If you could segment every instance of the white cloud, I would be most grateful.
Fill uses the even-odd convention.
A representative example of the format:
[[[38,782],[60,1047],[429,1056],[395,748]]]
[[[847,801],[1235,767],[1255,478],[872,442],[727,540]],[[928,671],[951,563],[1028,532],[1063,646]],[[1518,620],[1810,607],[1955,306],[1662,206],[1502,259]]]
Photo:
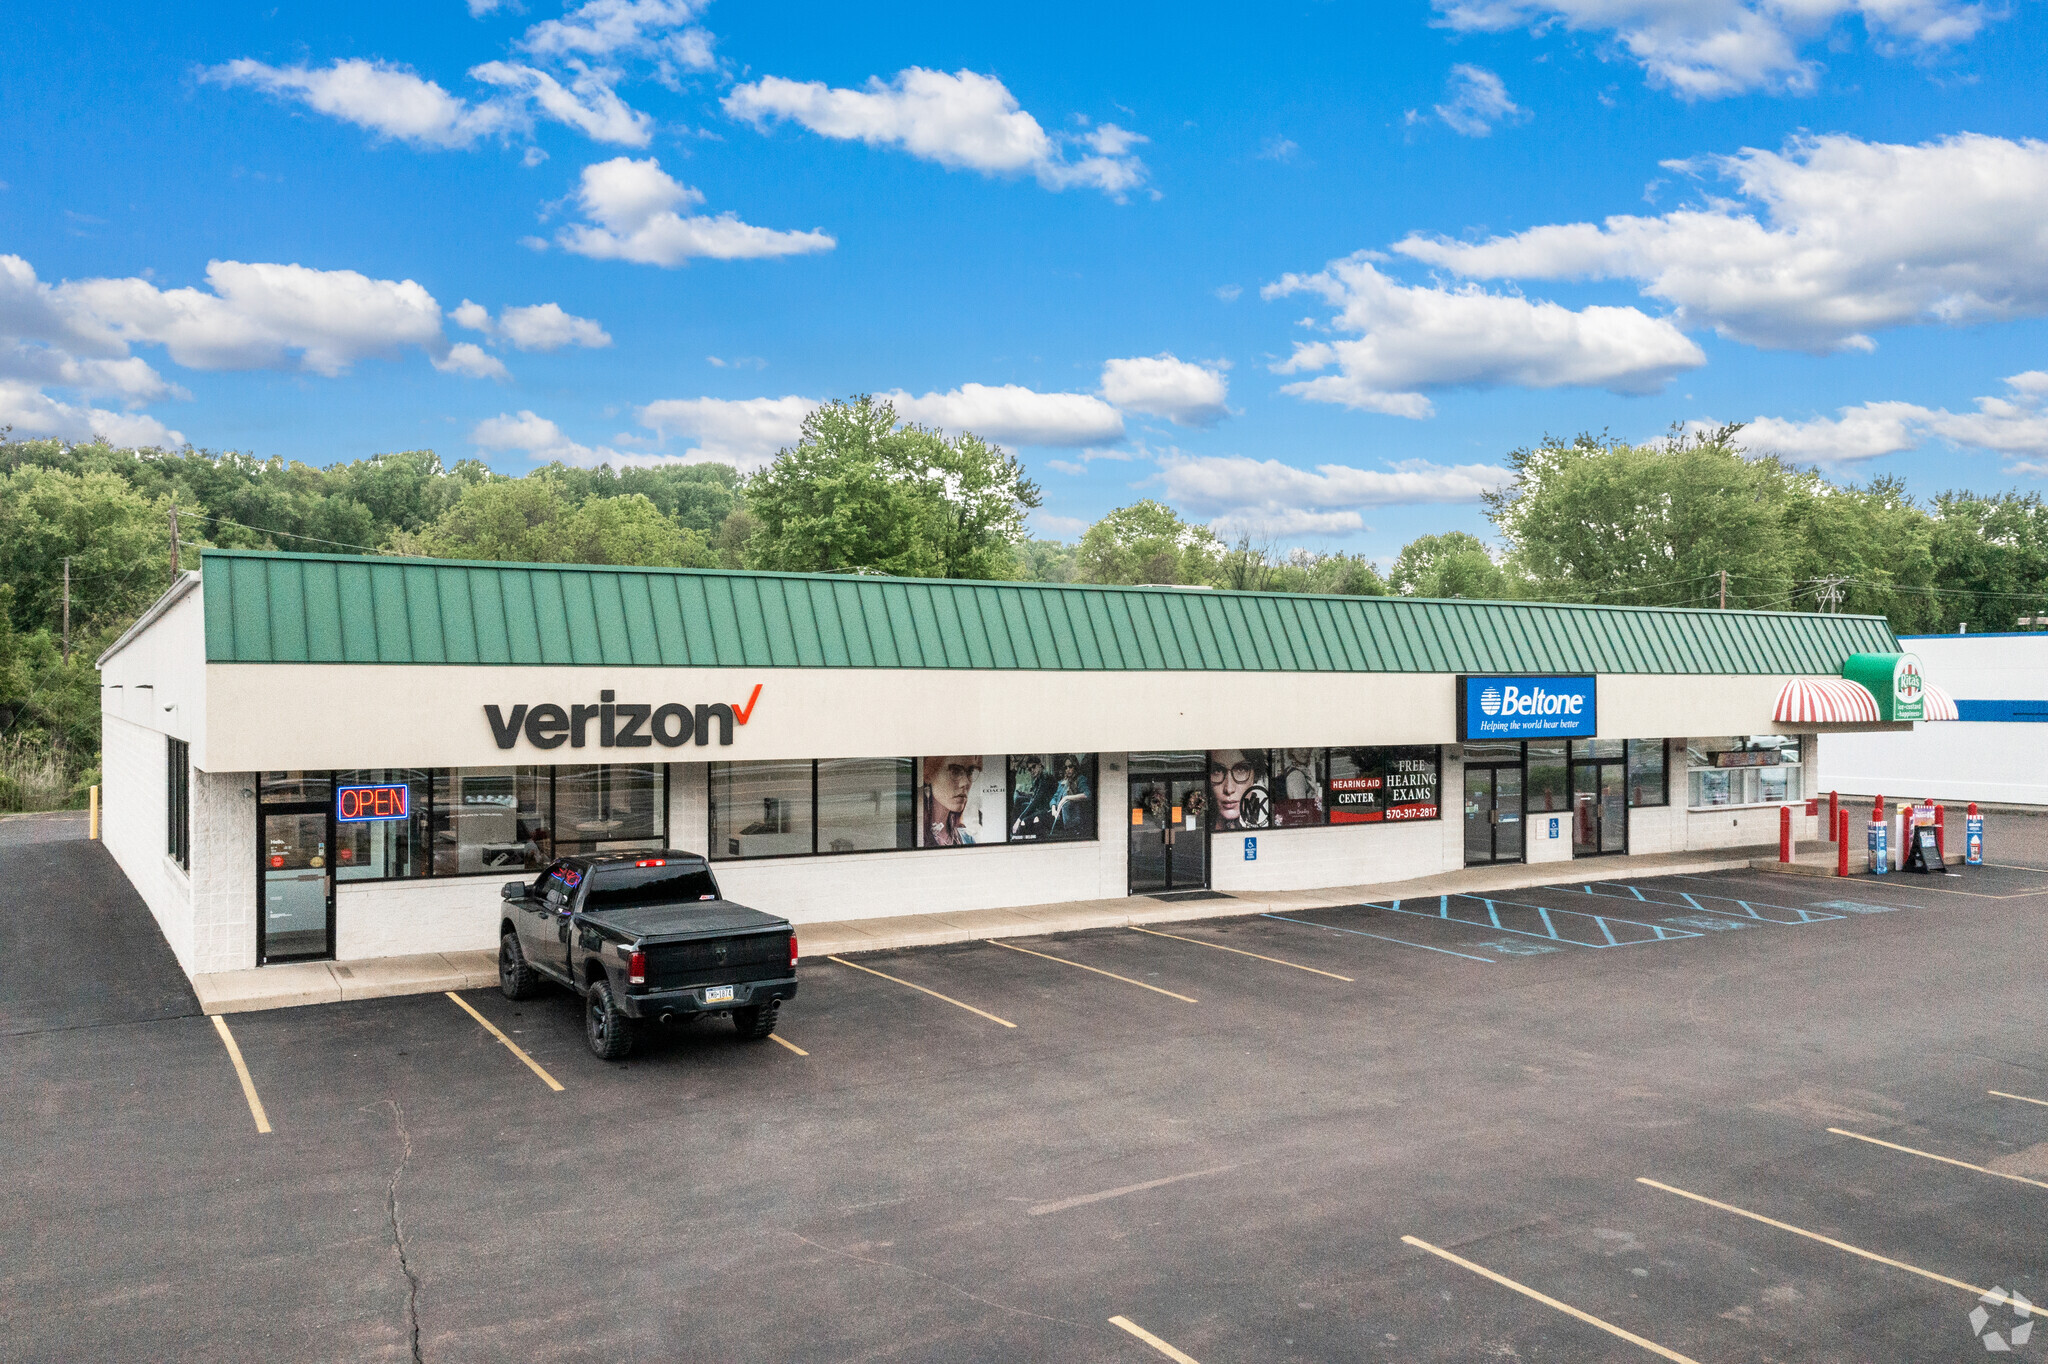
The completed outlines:
[[[1974,399],[1975,411],[1960,413],[1899,401],[1876,401],[1838,409],[1838,416],[1793,420],[1761,416],[1745,424],[1736,442],[1754,454],[1778,453],[1790,461],[1831,464],[1858,461],[1919,448],[1934,438],[1956,447],[1980,449],[2010,456],[2048,457],[2048,371],[2029,371],[2005,378],[2006,394]],[[1696,430],[1708,423],[1692,423]]]
[[[1092,524],[1083,518],[1064,516],[1034,509],[1027,517],[1033,536],[1070,539],[1078,538]]]
[[[483,137],[512,130],[520,122],[517,109],[495,100],[473,105],[401,65],[349,57],[318,69],[305,66],[278,67],[243,58],[201,71],[200,78],[226,86],[244,85],[279,97],[296,98],[318,112],[418,146],[445,148],[467,147]]]
[[[1423,390],[1453,386],[1597,387],[1624,394],[1656,393],[1674,375],[1705,363],[1704,353],[1671,323],[1629,307],[1590,307],[1575,311],[1558,304],[1487,293],[1474,285],[1458,289],[1402,285],[1381,274],[1363,252],[1334,262],[1314,276],[1287,275],[1263,291],[1267,299],[1305,291],[1317,294],[1339,309],[1330,325],[1358,338],[1297,344],[1294,355],[1275,369],[1286,374],[1337,367],[1338,372],[1283,386],[1283,391],[1308,399],[1412,418],[1428,417],[1434,410]]]
[[[1526,112],[1512,101],[1501,78],[1492,71],[1469,64],[1453,65],[1446,87],[1446,103],[1435,106],[1435,112],[1453,131],[1468,137],[1488,137],[1496,124],[1524,117]]]
[[[576,200],[590,223],[567,226],[556,238],[565,250],[598,259],[617,259],[672,268],[691,258],[730,259],[767,258],[830,251],[837,240],[821,231],[782,231],[748,225],[729,212],[717,216],[683,215],[676,210],[698,207],[704,195],[663,173],[656,158],[641,160],[621,157],[584,168]]]
[[[1672,4],[1667,0],[1434,0],[1442,24],[1465,31],[1499,31],[1525,27],[1539,33],[1558,23],[1568,30],[1612,35],[1616,47],[1643,68],[1652,82],[1689,99],[1722,97],[1758,88],[1806,94],[1816,87],[1820,66],[1801,52],[1850,15],[1859,18],[1879,51],[1898,46],[1922,54],[1972,40],[1990,19],[2004,16],[1985,5],[1954,0],[1717,0],[1713,3]]]
[[[553,421],[539,416],[530,410],[521,410],[516,416],[503,414],[477,422],[470,434],[470,441],[482,449],[500,452],[512,451],[525,453],[536,461],[557,461],[586,467],[608,462],[618,463],[617,452],[604,448],[587,447],[570,440]]]
[[[820,404],[817,400],[794,396],[732,400],[709,398],[659,400],[637,410],[640,423],[664,436],[694,440],[696,444],[684,457],[686,461],[709,460],[731,464],[746,471],[768,463],[780,449],[797,444],[805,417]]]
[[[492,338],[508,341],[519,350],[550,352],[572,345],[590,348],[602,348],[612,345],[612,338],[597,321],[568,313],[556,303],[509,307],[494,321],[486,308],[465,298],[448,316],[459,325]]]
[[[496,11],[510,4],[513,0],[467,0],[468,10],[472,18],[483,18]]]
[[[1105,362],[1101,377],[1102,396],[1118,408],[1168,419],[1178,426],[1209,427],[1229,414],[1226,404],[1228,388],[1221,366],[1181,361],[1168,352],[1157,356],[1117,359]]]
[[[1361,508],[1395,505],[1473,503],[1486,492],[1512,481],[1511,471],[1491,465],[1442,466],[1418,461],[1399,464],[1388,470],[1371,470],[1335,463],[1319,464],[1311,471],[1270,459],[1257,460],[1242,456],[1194,456],[1176,453],[1160,458],[1160,471],[1168,500],[1214,518],[1211,526],[1224,534],[1299,535],[1342,535],[1365,529]]]
[[[43,437],[82,441],[99,438],[120,446],[180,447],[186,443],[184,435],[144,413],[114,411],[66,403],[43,393],[37,385],[0,377],[0,427],[11,426],[16,438]]]
[[[1045,188],[1092,187],[1118,197],[1142,184],[1147,170],[1130,149],[1147,139],[1111,124],[1101,124],[1078,139],[1087,151],[1076,160],[1027,112],[999,79],[964,69],[952,74],[911,66],[886,83],[872,76],[864,89],[829,88],[822,82],[801,82],[773,76],[737,86],[723,101],[728,114],[758,126],[787,119],[823,136],[897,148],[950,169],[970,169],[989,175],[1032,173]]]
[[[436,370],[472,377],[489,378],[504,381],[512,377],[499,359],[473,343],[461,342],[450,346],[445,354],[431,359]]]
[[[538,56],[575,60],[608,60],[624,56],[671,57],[693,70],[709,69],[710,36],[692,23],[704,6],[685,0],[588,0],[557,18],[533,25],[520,40],[519,47]]]
[[[417,346],[437,358],[446,358],[439,305],[417,282],[373,279],[352,270],[324,271],[298,265],[210,261],[206,277],[212,293],[191,287],[163,290],[144,279],[92,279],[59,285],[56,295],[122,342],[162,344],[173,361],[190,369],[221,370],[297,367],[332,378],[363,357],[395,355],[402,346]]]
[[[997,386],[969,383],[944,393],[930,392],[918,397],[900,390],[884,395],[902,420],[956,431],[969,431],[987,440],[1027,446],[1079,447],[1119,440],[1125,435],[1122,414],[1098,397],[1073,393],[1043,393],[1015,384]]]
[[[530,102],[548,117],[580,132],[595,142],[644,148],[652,138],[653,118],[629,107],[611,87],[617,73],[576,68],[567,88],[551,74],[528,65],[495,61],[475,66],[469,73],[472,78],[509,92],[517,99]]]
[[[1472,278],[1619,278],[1637,281],[1645,294],[1677,306],[1679,321],[1758,346],[1824,351],[1873,346],[1867,333],[1884,328],[1938,322],[1958,325],[2048,313],[2048,142],[1962,134],[1914,146],[1868,143],[1843,135],[1797,139],[1782,154],[1750,149],[1706,163],[1736,181],[1745,202],[1718,201],[1652,218],[1620,214],[1604,221],[1551,225],[1471,244],[1415,235],[1395,244],[1395,251]]]

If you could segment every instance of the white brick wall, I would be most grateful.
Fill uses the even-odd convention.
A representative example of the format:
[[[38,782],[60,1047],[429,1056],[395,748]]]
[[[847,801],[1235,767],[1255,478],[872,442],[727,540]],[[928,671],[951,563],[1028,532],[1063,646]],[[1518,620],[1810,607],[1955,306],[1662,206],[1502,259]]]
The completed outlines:
[[[155,918],[177,958],[189,973],[194,970],[191,880],[167,852],[166,772],[168,739],[164,733],[103,713],[102,732],[102,841]]]

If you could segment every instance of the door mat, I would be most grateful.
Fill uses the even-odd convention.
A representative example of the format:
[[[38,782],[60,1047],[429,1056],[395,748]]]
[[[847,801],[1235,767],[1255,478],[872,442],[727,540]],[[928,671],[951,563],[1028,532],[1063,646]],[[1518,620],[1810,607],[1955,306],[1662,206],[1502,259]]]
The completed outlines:
[[[1146,897],[1165,902],[1175,902],[1235,898],[1226,894],[1209,890],[1190,890],[1152,894]]]

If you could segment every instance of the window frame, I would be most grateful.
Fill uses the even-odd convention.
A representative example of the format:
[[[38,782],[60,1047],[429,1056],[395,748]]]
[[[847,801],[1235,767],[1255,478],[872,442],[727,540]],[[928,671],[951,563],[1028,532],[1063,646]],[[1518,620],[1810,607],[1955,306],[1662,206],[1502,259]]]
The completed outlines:
[[[191,772],[189,742],[166,736],[166,854],[183,870],[189,873],[191,864],[190,778]]]

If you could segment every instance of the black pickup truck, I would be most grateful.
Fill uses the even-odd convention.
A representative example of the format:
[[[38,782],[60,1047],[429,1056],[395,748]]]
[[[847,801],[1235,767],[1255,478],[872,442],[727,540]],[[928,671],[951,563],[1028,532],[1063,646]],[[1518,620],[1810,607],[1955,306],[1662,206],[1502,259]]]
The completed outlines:
[[[502,887],[499,969],[501,990],[510,1000],[531,997],[546,978],[584,997],[586,1040],[601,1059],[618,1060],[630,1053],[639,1026],[644,1022],[685,1023],[710,1013],[729,1013],[743,1039],[766,1039],[776,1026],[780,1004],[796,994],[797,939],[788,921],[724,900],[703,856],[683,851],[601,853],[558,859],[531,885],[512,881]]]

